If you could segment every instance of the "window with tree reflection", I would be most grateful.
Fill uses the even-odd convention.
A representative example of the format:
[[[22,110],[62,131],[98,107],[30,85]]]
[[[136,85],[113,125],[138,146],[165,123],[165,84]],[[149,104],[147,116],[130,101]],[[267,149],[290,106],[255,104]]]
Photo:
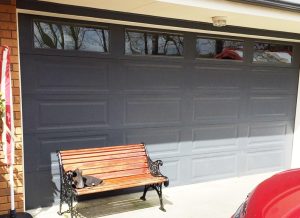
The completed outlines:
[[[58,49],[63,50],[74,50],[89,51],[105,53],[109,51],[109,33],[108,29],[95,27],[69,24],[64,24],[42,21],[34,21],[34,47],[37,48]]]
[[[254,47],[253,62],[258,63],[274,63],[291,64],[292,62],[293,47],[289,45],[272,44],[256,42],[254,45]]]
[[[156,55],[179,56],[183,56],[183,45],[184,37],[180,35],[169,34],[167,33],[162,33],[144,32],[125,30],[125,54],[130,55]]]
[[[243,60],[243,55],[244,43],[243,41],[229,40],[222,39],[202,38],[197,38],[196,43],[197,58],[198,57],[203,58],[220,59],[241,60]]]

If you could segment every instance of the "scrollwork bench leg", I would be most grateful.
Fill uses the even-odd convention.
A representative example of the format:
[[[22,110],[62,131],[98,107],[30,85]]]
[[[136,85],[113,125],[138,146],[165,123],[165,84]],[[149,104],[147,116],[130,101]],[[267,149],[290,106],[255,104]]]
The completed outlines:
[[[158,208],[164,212],[166,212],[166,211],[164,207],[162,193],[162,184],[157,184],[150,186],[155,190],[156,190],[157,193],[159,197],[160,203],[160,208]]]
[[[146,198],[146,194],[148,190],[150,187],[149,185],[145,185],[143,195],[139,198],[144,201],[146,200],[145,196]]]

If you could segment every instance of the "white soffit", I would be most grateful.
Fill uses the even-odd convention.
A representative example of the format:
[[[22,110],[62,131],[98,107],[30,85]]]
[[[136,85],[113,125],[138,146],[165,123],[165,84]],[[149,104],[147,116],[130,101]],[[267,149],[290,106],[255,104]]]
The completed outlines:
[[[245,27],[262,29],[296,33],[300,33],[300,13],[272,8],[228,1],[224,0],[84,0],[39,0],[50,2],[87,7],[110,10],[124,12],[133,13],[156,16],[194,21],[207,22],[211,23],[211,16],[226,16],[228,25]]]

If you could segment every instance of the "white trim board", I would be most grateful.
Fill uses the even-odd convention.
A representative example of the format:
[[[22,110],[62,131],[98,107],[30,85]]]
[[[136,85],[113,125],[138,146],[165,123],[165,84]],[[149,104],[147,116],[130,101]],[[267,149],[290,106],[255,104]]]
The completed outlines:
[[[162,25],[149,24],[149,23],[134,22],[119,20],[107,19],[103,18],[99,18],[84,16],[73,15],[48,12],[39,11],[23,9],[17,9],[17,13],[44,16],[60,18],[72,19],[106,23],[132,26],[139,27],[154,28],[170,30],[179,31],[199,33],[208,34],[215,34],[225,36],[230,36],[247,38],[260,39],[272,40],[279,41],[293,42],[300,43],[300,40],[284,38],[264,36],[235,33],[224,32],[220,31],[212,31],[199,29],[179,27],[170,26]]]

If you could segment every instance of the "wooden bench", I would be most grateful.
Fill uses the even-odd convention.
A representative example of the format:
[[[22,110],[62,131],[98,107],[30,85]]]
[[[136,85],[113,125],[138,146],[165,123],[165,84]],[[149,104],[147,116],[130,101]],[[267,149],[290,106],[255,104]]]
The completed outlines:
[[[73,205],[73,201],[79,196],[108,191],[135,187],[144,186],[144,191],[141,198],[143,201],[149,188],[155,189],[159,197],[161,210],[165,212],[162,196],[162,184],[168,186],[169,182],[167,177],[161,174],[160,167],[164,163],[160,160],[152,161],[148,155],[145,145],[143,144],[135,144],[83,149],[59,151],[57,153],[59,161],[60,169],[61,186],[60,193],[60,206],[58,214],[62,216],[62,205],[65,201],[68,205],[72,218],[74,214]],[[96,177],[104,181],[99,186],[87,187],[80,189],[76,189],[72,183],[73,181],[73,171],[77,168],[82,170],[84,175],[88,175]]]

